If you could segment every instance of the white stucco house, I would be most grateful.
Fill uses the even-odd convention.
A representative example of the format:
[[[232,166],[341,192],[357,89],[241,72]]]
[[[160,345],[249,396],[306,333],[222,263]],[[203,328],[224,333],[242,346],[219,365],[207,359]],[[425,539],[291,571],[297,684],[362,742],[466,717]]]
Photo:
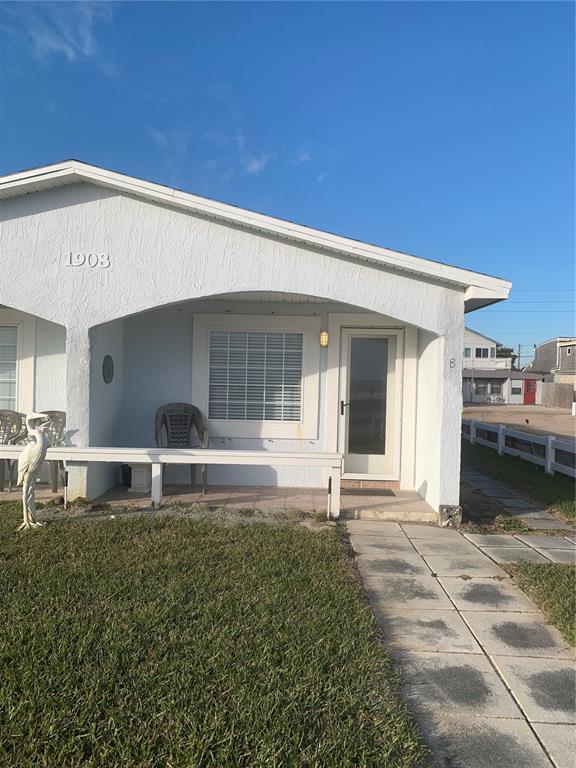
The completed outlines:
[[[392,487],[416,490],[433,509],[458,504],[464,313],[508,298],[510,282],[324,232],[72,160],[0,178],[0,407],[21,411],[59,409],[67,412],[67,442],[76,446],[154,446],[154,415],[159,406],[174,401],[194,403],[205,416],[213,448],[301,452],[334,451],[344,454],[344,479],[385,482]],[[222,465],[211,468],[211,482],[220,484],[322,487],[326,480],[322,469],[312,466],[266,468]],[[93,498],[118,481],[118,466],[107,464],[78,465],[69,480],[69,494]],[[185,468],[170,466],[173,478]]]

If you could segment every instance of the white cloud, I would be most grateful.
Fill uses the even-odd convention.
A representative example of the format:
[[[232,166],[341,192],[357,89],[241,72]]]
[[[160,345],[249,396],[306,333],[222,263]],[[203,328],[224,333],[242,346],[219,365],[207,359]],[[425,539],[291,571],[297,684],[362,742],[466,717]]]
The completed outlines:
[[[112,6],[106,2],[87,2],[51,2],[5,3],[2,7],[2,28],[14,42],[31,51],[32,55],[39,60],[47,60],[53,55],[63,55],[70,63],[90,59],[98,56],[99,50],[95,35],[95,28],[98,22],[109,22],[112,17]],[[109,62],[98,61],[99,69],[109,76],[116,76],[116,67]]]
[[[307,162],[309,162],[312,158],[310,153],[304,150],[302,150],[297,153],[295,161],[295,165],[300,166]]]

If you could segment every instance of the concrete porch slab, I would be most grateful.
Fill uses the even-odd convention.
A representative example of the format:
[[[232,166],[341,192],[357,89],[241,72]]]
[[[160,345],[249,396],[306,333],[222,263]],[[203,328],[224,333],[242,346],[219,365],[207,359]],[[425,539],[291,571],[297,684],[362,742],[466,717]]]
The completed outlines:
[[[463,618],[488,655],[523,657],[539,657],[575,660],[575,651],[562,637],[558,630],[549,625],[540,611],[515,614],[504,612],[491,612],[483,614],[479,612],[462,612]]]
[[[514,586],[510,580],[500,580],[492,578],[480,578],[466,579],[450,577],[440,577],[440,582],[458,609],[462,611],[490,611],[511,612],[536,611],[537,607],[528,597]]]
[[[379,619],[386,645],[393,651],[400,650],[481,654],[482,650],[466,625],[455,610],[395,610],[386,615],[380,614]]]
[[[410,706],[418,712],[436,712],[440,710],[448,716],[455,715],[463,715],[471,717],[522,718],[521,712],[509,695],[504,685],[486,657],[473,654],[417,652],[411,651],[402,654],[400,672],[405,681],[405,696]]]
[[[505,682],[531,722],[556,723],[576,723],[576,671],[572,662],[565,660],[534,658],[516,659],[505,656],[493,656],[492,660]]]

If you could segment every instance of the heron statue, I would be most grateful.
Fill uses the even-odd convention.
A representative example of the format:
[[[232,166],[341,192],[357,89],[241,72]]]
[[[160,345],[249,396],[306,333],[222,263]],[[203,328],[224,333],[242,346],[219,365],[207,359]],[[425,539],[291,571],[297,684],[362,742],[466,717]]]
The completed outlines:
[[[22,485],[23,511],[23,521],[17,530],[28,530],[35,528],[42,527],[42,523],[36,521],[34,516],[35,510],[35,486],[37,477],[44,461],[49,444],[48,438],[43,429],[50,417],[42,413],[31,412],[26,415],[26,424],[28,435],[34,440],[24,447],[18,459],[18,478],[17,485]]]

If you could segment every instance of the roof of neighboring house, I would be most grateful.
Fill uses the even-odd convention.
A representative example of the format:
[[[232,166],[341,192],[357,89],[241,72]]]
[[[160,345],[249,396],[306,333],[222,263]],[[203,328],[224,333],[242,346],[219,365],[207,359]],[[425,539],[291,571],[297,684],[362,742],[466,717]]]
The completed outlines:
[[[564,340],[560,341],[559,339],[558,344],[558,345],[562,347],[572,346],[576,344],[576,338],[571,338]]]
[[[465,327],[465,331],[467,331],[476,335],[484,339],[497,345],[497,346],[501,346],[500,342],[497,341],[468,327]]]
[[[463,378],[486,379],[498,379],[505,380],[510,379],[514,380],[523,379],[536,379],[541,378],[534,373],[530,374],[523,371],[518,371],[507,369],[470,369],[465,368],[463,371]]]
[[[552,343],[561,344],[566,343],[575,343],[576,341],[573,337],[555,337],[535,345],[535,349],[536,348]]]
[[[413,274],[418,277],[458,286],[465,291],[465,312],[490,305],[508,298],[512,283],[502,279],[340,236],[269,216],[165,186],[70,159],[65,161],[0,177],[0,200],[81,182],[90,183],[156,202],[191,211],[198,215],[266,233],[270,236],[298,242],[341,255]]]

